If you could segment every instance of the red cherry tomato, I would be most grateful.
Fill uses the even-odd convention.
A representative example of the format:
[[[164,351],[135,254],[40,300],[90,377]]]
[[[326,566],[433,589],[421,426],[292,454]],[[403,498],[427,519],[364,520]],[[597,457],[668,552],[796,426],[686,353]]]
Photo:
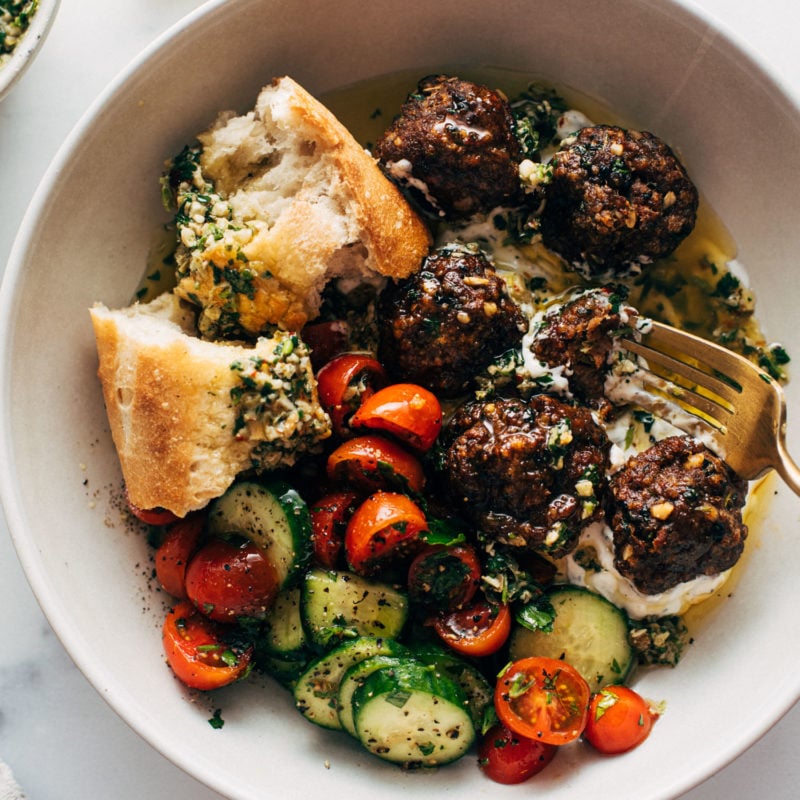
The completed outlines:
[[[649,735],[654,721],[657,717],[643,698],[632,689],[619,685],[611,685],[592,696],[589,708],[589,714],[584,737],[595,749],[604,754],[616,754],[625,752],[639,746]]]
[[[332,359],[317,374],[318,393],[320,402],[330,416],[334,432],[343,439],[351,435],[350,420],[363,401],[386,383],[386,374],[380,363],[369,354],[359,353],[344,353]]]
[[[164,508],[142,509],[131,501],[126,489],[125,494],[126,502],[131,513],[138,519],[146,524],[154,526],[161,526],[170,524],[177,521],[180,518],[172,512]]]
[[[494,781],[503,784],[515,784],[523,782],[544,769],[553,759],[557,751],[557,746],[526,738],[514,733],[501,724],[496,724],[486,733],[479,746],[479,766],[486,775]]]
[[[571,665],[559,660],[543,657],[530,657],[516,661],[507,667],[498,679],[495,690],[495,707],[500,721],[514,732],[522,736],[555,745],[565,744],[579,737],[586,726],[590,691],[587,683]]]
[[[279,588],[279,579],[275,568],[262,549],[250,541],[240,544],[217,538],[206,543],[194,556],[189,563],[186,573],[186,595],[204,615],[221,622],[234,622],[238,616],[264,618],[271,607]]]
[[[504,604],[494,606],[483,599],[470,605],[436,617],[433,622],[434,629],[441,639],[452,649],[463,654],[476,657],[491,655],[499,650],[507,640],[511,629],[511,614],[508,606]]]
[[[358,494],[351,492],[333,492],[325,495],[310,508],[314,560],[319,566],[332,570],[337,569],[342,559],[345,532],[350,518],[358,504]]]
[[[416,450],[422,452],[429,450],[438,436],[442,426],[442,409],[436,396],[426,389],[415,384],[401,383],[389,385],[363,400],[360,406],[351,419],[351,428],[381,431],[389,433]]]
[[[410,598],[426,608],[438,611],[451,611],[468,604],[474,596],[480,582],[481,574],[480,562],[472,545],[459,545],[450,546],[438,545],[428,546],[414,558],[409,568],[408,583]]]
[[[345,536],[345,550],[348,563],[354,572],[363,575],[373,574],[384,564],[414,552],[423,543],[419,535],[427,529],[427,521],[421,509],[409,498],[402,494],[390,492],[377,492],[366,499],[356,510],[349,522]]]
[[[198,547],[204,528],[207,516],[205,512],[195,512],[169,526],[154,556],[156,576],[165,592],[177,598],[186,599],[185,578],[188,563]]]
[[[315,371],[320,369],[335,357],[347,350],[350,333],[350,326],[343,319],[334,321],[312,322],[303,327],[301,334],[301,338],[311,350],[310,356],[312,367]]]
[[[335,483],[369,493],[381,490],[406,491],[419,494],[425,485],[425,475],[419,459],[398,444],[380,436],[370,435],[347,440],[334,450],[328,457],[326,468],[328,478]]]
[[[224,627],[200,614],[190,602],[182,601],[168,613],[163,626],[162,639],[166,658],[175,675],[189,687],[202,690],[212,690],[234,682],[248,673],[252,656],[252,648],[242,651],[223,642]]]

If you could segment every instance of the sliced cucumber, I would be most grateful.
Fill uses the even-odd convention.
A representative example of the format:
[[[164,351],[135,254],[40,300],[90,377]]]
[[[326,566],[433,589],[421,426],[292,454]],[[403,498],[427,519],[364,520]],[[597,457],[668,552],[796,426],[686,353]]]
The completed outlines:
[[[533,656],[544,656],[563,660],[575,667],[588,683],[593,692],[606,685],[625,681],[634,663],[635,657],[628,639],[628,625],[625,613],[604,598],[580,587],[560,586],[549,591],[548,596],[555,612],[552,632],[530,630],[518,624],[512,632],[509,645],[509,653],[512,660]]]
[[[338,701],[338,711],[341,727],[353,737],[358,738],[355,727],[353,713],[352,698],[356,689],[363,684],[367,677],[379,668],[397,666],[403,664],[407,658],[403,658],[396,655],[375,655],[353,664],[343,675],[339,684]]]
[[[378,655],[391,656],[405,652],[405,648],[390,639],[374,637],[360,637],[342,643],[327,654],[312,662],[298,680],[294,689],[294,695],[297,708],[309,721],[326,728],[337,730],[341,729],[338,700],[341,678],[351,666],[367,658]]]
[[[301,621],[300,606],[301,591],[299,587],[289,587],[278,594],[264,622],[265,633],[261,638],[260,644],[268,654],[287,660],[301,660],[310,656],[310,646]]]
[[[282,588],[291,584],[305,569],[309,562],[312,548],[310,515],[306,504],[295,490],[285,482],[275,482],[264,485],[254,482],[244,481],[235,484],[211,505],[208,524],[210,533],[222,537],[237,535],[249,539],[262,548],[268,553],[278,574],[279,581]]]
[[[317,568],[308,571],[303,582],[301,598],[301,616],[307,634],[312,642],[325,650],[341,641],[359,636],[376,636],[393,639],[399,636],[408,618],[408,598],[404,592],[389,584],[373,581],[346,571],[329,571]]]
[[[464,755],[475,740],[475,730],[467,708],[466,697],[458,685],[430,665],[423,665],[413,660],[406,660],[403,664],[378,668],[354,692],[352,700],[355,727],[359,740],[365,748],[382,759],[409,767],[430,767],[449,763]]]
[[[308,666],[308,659],[287,658],[265,654],[261,654],[258,659],[258,666],[260,670],[274,678],[280,684],[293,692],[299,678],[306,670]]]
[[[487,709],[493,705],[494,699],[493,689],[486,677],[473,665],[465,661],[452,653],[434,644],[422,644],[412,648],[412,655],[424,664],[432,664],[441,672],[456,682],[464,692],[468,703],[468,709],[474,725],[477,730],[481,729],[484,721]]]

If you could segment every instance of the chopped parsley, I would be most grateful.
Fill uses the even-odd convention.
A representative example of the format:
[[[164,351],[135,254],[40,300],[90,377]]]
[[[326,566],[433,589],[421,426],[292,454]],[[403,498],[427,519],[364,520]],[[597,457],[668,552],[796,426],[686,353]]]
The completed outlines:
[[[533,631],[542,631],[547,633],[552,632],[556,614],[551,602],[547,597],[543,595],[532,602],[527,604],[518,610],[515,615],[515,619],[518,624],[527,629]]]
[[[524,159],[538,160],[540,151],[555,141],[557,128],[558,118],[568,107],[564,99],[553,90],[532,82],[523,93],[512,101],[511,108],[516,123],[516,134],[521,146]]]
[[[212,728],[217,729],[221,729],[225,723],[221,715],[221,709],[218,708],[214,710],[212,717],[208,721]]]
[[[632,621],[629,633],[629,640],[636,653],[639,664],[646,665],[662,665],[675,666],[679,661],[686,647],[690,642],[689,631],[682,619],[678,616],[652,618]]]
[[[235,414],[233,435],[240,439],[248,439],[256,444],[251,453],[252,467],[259,471],[293,464],[298,453],[315,449],[317,442],[330,435],[330,420],[315,399],[308,348],[296,334],[276,331],[270,339],[263,338],[273,343],[250,356],[230,362],[230,370],[237,375],[238,381],[229,391],[230,402]]]

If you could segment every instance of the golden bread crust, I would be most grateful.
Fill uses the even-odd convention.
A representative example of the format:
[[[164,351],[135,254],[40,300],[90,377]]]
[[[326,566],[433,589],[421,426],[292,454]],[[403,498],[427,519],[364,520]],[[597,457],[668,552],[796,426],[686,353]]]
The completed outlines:
[[[358,227],[362,233],[373,260],[371,265],[379,274],[396,279],[404,278],[416,271],[430,247],[431,241],[429,230],[409,205],[398,189],[382,172],[373,158],[361,147],[333,113],[288,76],[273,82],[292,87],[292,108],[309,129],[317,131],[350,195]]]
[[[257,469],[262,460],[259,449],[274,432],[268,412],[263,420],[252,414],[243,427],[243,406],[231,398],[241,387],[240,373],[232,364],[247,364],[261,358],[274,361],[275,339],[262,338],[252,347],[204,341],[187,333],[174,321],[173,310],[178,314],[179,300],[173,295],[164,295],[151,303],[114,312],[99,304],[91,310],[99,360],[98,371],[112,435],[131,502],[142,509],[165,508],[181,517],[221,495],[243,470]],[[310,390],[303,406],[302,421],[288,432],[295,435],[298,451],[327,436],[330,423],[318,403],[308,358],[302,357],[292,364],[292,375],[305,381]],[[292,461],[293,453],[289,447],[280,454],[286,464]]]
[[[151,302],[113,311],[99,304],[91,310],[99,360],[98,370],[111,429],[131,503],[144,509],[162,507],[182,516],[224,493],[239,474],[293,464],[296,454],[311,449],[330,433],[330,421],[319,404],[307,349],[296,336],[284,352],[279,342],[317,315],[325,283],[336,278],[377,282],[405,277],[417,270],[432,244],[428,229],[376,163],[332,113],[293,80],[283,76],[261,91],[254,110],[240,117],[227,112],[198,137],[201,147],[198,170],[181,185],[177,288]],[[224,334],[262,337],[275,326],[282,328],[248,347],[224,341]],[[273,391],[252,391],[250,387],[274,385],[288,386],[277,400]],[[199,318],[179,299],[200,307]]]
[[[194,184],[185,186],[189,194],[196,191],[198,182],[207,182],[202,191],[213,196],[212,209],[219,207],[225,218],[213,220],[213,229],[203,221],[203,209],[183,207],[187,244],[178,248],[178,294],[202,307],[199,325],[203,336],[255,335],[273,325],[295,331],[318,315],[322,292],[327,283],[338,278],[368,281],[405,277],[418,270],[431,245],[431,232],[376,163],[330,111],[293,80],[284,76],[262,90],[252,111],[240,116],[223,113],[209,129],[200,134],[199,171]]]

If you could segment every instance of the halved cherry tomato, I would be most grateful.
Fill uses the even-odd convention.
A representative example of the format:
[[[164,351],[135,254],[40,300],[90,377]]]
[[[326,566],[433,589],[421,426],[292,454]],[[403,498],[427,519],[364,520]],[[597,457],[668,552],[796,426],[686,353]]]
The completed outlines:
[[[320,402],[330,416],[334,432],[343,439],[352,435],[350,428],[351,417],[365,400],[386,384],[386,374],[381,364],[368,353],[344,353],[332,359],[317,374],[318,393]]]
[[[170,524],[177,521],[179,517],[167,509],[159,507],[151,509],[142,509],[131,501],[126,488],[125,495],[126,502],[131,513],[138,519],[146,524],[154,526],[161,526]]]
[[[649,735],[654,721],[657,717],[651,709],[647,701],[632,689],[621,685],[611,685],[593,695],[590,703],[588,721],[583,736],[595,749],[604,754],[616,754],[625,752],[639,746]]]
[[[192,558],[187,568],[185,583],[187,596],[201,612],[212,619],[222,622],[233,622],[240,616],[263,618],[271,608],[279,588],[279,580],[275,567],[262,549],[249,540],[238,544],[217,537],[205,544]]]
[[[349,521],[359,502],[359,496],[352,492],[333,492],[325,495],[310,507],[314,561],[320,566],[333,571],[339,566],[343,552],[345,532]]]
[[[396,437],[406,444],[418,451],[425,452],[433,445],[442,427],[442,408],[436,396],[426,389],[415,384],[399,383],[387,386],[364,399],[350,421],[351,428],[384,431]]]
[[[186,571],[189,561],[197,549],[203,532],[207,516],[205,512],[194,512],[170,525],[154,555],[156,576],[165,591],[176,598],[186,599],[185,579]]]
[[[356,510],[349,522],[345,536],[345,550],[348,563],[355,573],[369,576],[385,564],[412,553],[422,545],[421,533],[427,529],[427,521],[421,509],[406,495],[390,492],[377,492],[366,499]]]
[[[554,745],[520,736],[501,724],[496,724],[487,731],[479,746],[479,766],[488,777],[501,784],[515,784],[523,782],[544,769],[553,760],[558,748]]]
[[[574,740],[583,732],[587,721],[590,691],[587,683],[572,666],[560,660],[543,657],[529,657],[514,662],[507,667],[498,679],[495,690],[495,707],[500,721],[514,732],[520,735],[554,745],[562,745]]]
[[[249,670],[252,654],[252,647],[242,651],[224,642],[224,627],[200,614],[191,603],[184,601],[176,605],[168,614],[163,625],[162,638],[166,658],[175,675],[187,686],[202,690],[212,690],[229,684],[243,677]]]
[[[408,581],[409,594],[412,600],[429,609],[439,611],[450,611],[462,607],[472,600],[480,582],[482,568],[473,546],[460,544],[451,546],[433,545],[427,547],[415,557],[409,568]]]
[[[511,629],[511,613],[506,603],[495,606],[484,600],[478,600],[467,606],[437,617],[433,621],[434,630],[449,647],[458,652],[469,656],[480,657],[490,655],[498,651],[507,640]]]
[[[365,493],[383,490],[408,491],[419,495],[425,484],[425,475],[419,459],[400,445],[376,434],[347,440],[337,447],[328,457],[326,468],[328,479],[343,486],[352,487]]]

